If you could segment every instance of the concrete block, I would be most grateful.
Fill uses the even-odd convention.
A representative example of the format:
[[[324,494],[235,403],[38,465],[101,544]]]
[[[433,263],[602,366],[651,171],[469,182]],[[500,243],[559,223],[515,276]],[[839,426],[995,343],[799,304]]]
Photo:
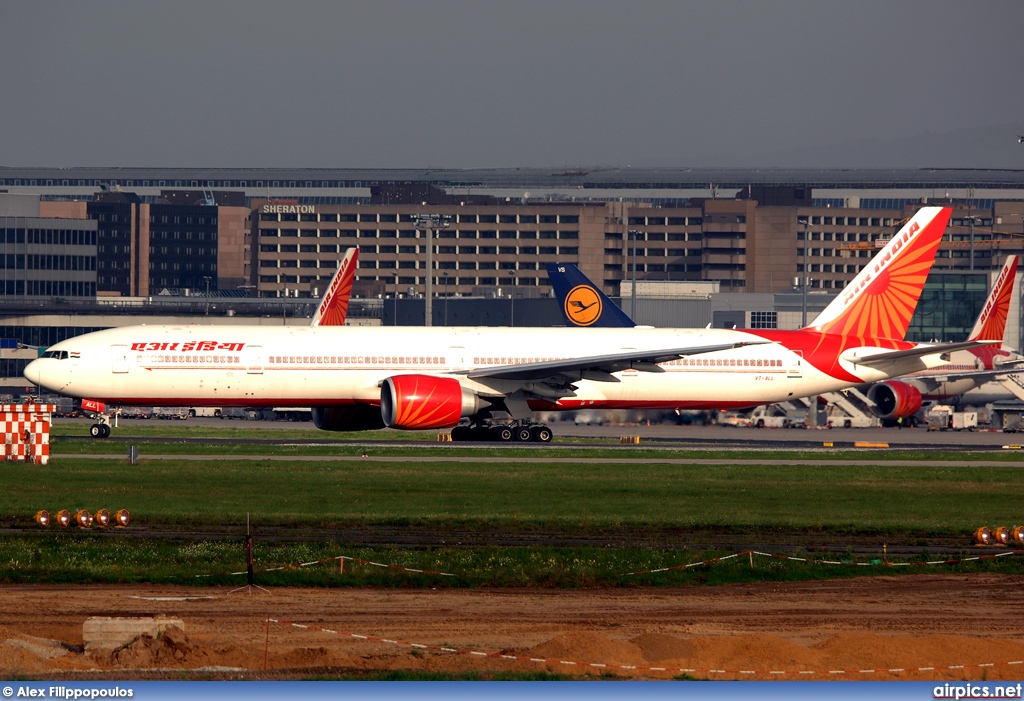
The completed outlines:
[[[168,628],[174,626],[184,631],[184,622],[178,618],[170,618],[162,617],[89,617],[83,625],[83,644],[86,652],[101,651],[110,651],[127,644],[144,634],[156,637]]]

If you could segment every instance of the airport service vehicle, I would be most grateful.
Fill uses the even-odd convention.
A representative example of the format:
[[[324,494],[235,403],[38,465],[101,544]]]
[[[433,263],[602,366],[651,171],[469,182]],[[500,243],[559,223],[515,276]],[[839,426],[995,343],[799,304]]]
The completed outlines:
[[[952,210],[924,206],[809,326],[801,330],[536,328],[352,327],[135,326],[104,330],[57,343],[24,370],[27,378],[52,392],[118,404],[311,407],[314,424],[324,430],[366,430],[384,427],[421,430],[455,427],[464,417],[470,421],[464,439],[492,433],[487,420],[492,411],[508,412],[517,424],[497,427],[498,439],[550,440],[550,428],[527,423],[533,410],[628,409],[742,409],[831,391],[943,365],[952,351],[986,343],[916,344],[902,340]]]
[[[946,405],[935,405],[929,409],[926,418],[928,422],[929,430],[938,430],[942,431],[949,430],[973,430],[977,428],[978,424],[977,412],[972,411],[960,412],[955,411],[954,407]]]

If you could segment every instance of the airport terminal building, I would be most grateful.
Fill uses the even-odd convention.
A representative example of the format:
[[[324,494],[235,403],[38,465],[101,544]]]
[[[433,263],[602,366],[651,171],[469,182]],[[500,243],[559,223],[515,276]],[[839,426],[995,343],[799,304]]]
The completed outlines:
[[[739,325],[790,328],[800,325],[800,302],[807,293],[811,315],[854,276],[922,203],[954,206],[948,233],[939,250],[930,286],[944,291],[924,296],[917,333],[926,339],[958,329],[978,311],[969,307],[1010,253],[1024,253],[1024,171],[768,171],[668,169],[612,169],[562,172],[528,169],[435,171],[238,169],[0,169],[0,229],[4,230],[3,337],[30,338],[43,345],[86,330],[139,321],[124,313],[158,315],[157,301],[182,319],[195,312],[240,315],[300,324],[325,289],[347,247],[360,248],[352,314],[372,323],[422,323],[422,308],[427,278],[427,235],[433,244],[433,284],[436,322],[527,325],[559,323],[557,315],[529,310],[552,294],[544,268],[547,263],[574,263],[613,298],[632,285],[686,283],[704,285],[702,294],[636,303],[635,319],[652,325]],[[46,319],[48,313],[62,313],[71,302],[81,305],[61,323]]]

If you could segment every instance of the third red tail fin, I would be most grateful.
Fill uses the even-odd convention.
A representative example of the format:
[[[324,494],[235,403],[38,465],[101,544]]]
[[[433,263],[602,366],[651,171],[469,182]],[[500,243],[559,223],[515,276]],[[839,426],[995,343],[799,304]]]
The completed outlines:
[[[1004,335],[1019,257],[1015,255],[1010,255],[993,285],[989,295],[972,331],[968,338],[969,341],[987,340],[992,341],[1002,341]]]

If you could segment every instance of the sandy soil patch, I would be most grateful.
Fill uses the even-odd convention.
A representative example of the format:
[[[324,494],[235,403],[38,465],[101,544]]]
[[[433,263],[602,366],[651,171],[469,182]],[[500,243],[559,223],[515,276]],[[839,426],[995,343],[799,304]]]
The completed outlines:
[[[149,676],[193,670],[193,676],[283,678],[363,670],[503,671],[544,669],[570,675],[612,673],[621,677],[666,678],[673,672],[592,668],[438,652],[277,625],[266,626],[267,617],[411,643],[553,660],[647,667],[801,672],[876,669],[876,674],[846,676],[869,679],[1021,679],[1024,665],[1004,666],[1007,662],[1024,660],[1024,577],[982,574],[863,578],[828,582],[736,585],[716,588],[560,590],[415,590],[278,588],[266,593],[160,586],[0,586],[0,673],[71,678],[93,675],[120,677]],[[186,626],[157,638],[143,637],[111,654],[91,655],[82,650],[82,623],[90,616],[162,615],[180,617]],[[995,667],[889,673],[890,668],[989,664]],[[751,678],[751,674],[692,672],[696,678]]]

